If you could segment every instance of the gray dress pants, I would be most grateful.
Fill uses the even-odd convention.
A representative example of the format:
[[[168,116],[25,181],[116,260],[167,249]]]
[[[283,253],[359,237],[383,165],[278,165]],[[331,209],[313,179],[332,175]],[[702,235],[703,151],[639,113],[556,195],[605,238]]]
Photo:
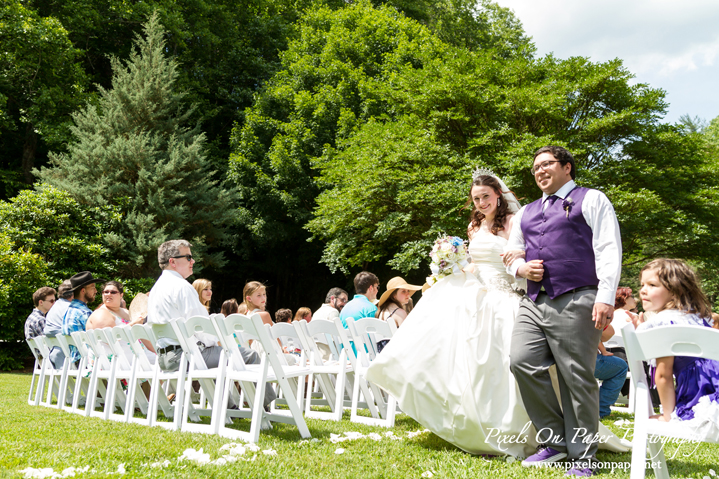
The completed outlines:
[[[535,303],[526,295],[521,301],[517,319],[513,331],[510,352],[510,368],[516,379],[523,402],[538,434],[537,441],[567,454],[567,460],[585,460],[594,456],[598,447],[597,436],[599,412],[598,386],[594,374],[598,344],[601,337],[601,330],[597,330],[591,318],[597,290],[592,289],[566,293],[551,300],[545,292],[540,293]],[[548,369],[556,363],[562,404],[561,409],[552,385]]]
[[[182,352],[181,348],[162,354],[158,354],[157,360],[160,367],[163,371],[178,371]],[[218,367],[220,356],[222,349],[219,345],[210,347],[205,347],[201,352],[206,365],[210,369]],[[244,362],[247,364],[260,364],[260,357],[258,353],[252,350],[238,346]],[[264,405],[267,406],[276,398],[276,394],[272,387],[268,384],[265,391]]]

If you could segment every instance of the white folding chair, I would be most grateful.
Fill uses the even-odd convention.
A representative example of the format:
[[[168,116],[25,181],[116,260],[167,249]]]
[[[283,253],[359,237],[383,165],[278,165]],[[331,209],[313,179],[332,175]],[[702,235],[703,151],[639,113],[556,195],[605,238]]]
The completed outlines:
[[[350,396],[352,399],[352,403],[356,403],[356,409],[364,406],[368,409],[372,417],[376,419],[382,417],[374,399],[374,395],[370,390],[370,386],[377,389],[377,393],[381,392],[378,387],[364,380],[357,377],[357,373],[358,369],[369,367],[368,359],[366,359],[367,365],[364,365],[362,359],[367,357],[364,348],[364,342],[360,337],[355,337],[356,333],[353,329],[354,318],[347,318],[346,321],[348,328],[345,329],[340,318],[335,318],[335,323],[348,359],[352,368],[352,373],[348,376],[352,383],[352,392]],[[359,356],[361,351],[363,356]],[[359,401],[364,398],[364,402]]]
[[[293,354],[289,357],[294,357],[297,365],[302,366],[307,366],[307,362],[306,353],[298,333],[293,324],[287,323],[276,323],[270,327],[270,333],[272,338],[281,342],[284,347],[291,343],[294,347],[298,347],[301,351],[300,355]],[[292,384],[296,386],[295,391],[298,404],[301,410],[303,409],[305,377],[297,377],[292,379]],[[271,408],[271,413],[275,412],[277,404],[287,404],[280,391],[277,400],[273,401]],[[289,354],[277,349],[282,363],[286,365],[291,365],[287,359]]]
[[[347,374],[352,372],[352,368],[347,359],[347,350],[337,347],[341,342],[336,324],[332,321],[322,320],[307,321],[302,320],[294,324],[304,345],[304,350],[309,352],[308,364],[310,371],[305,402],[305,417],[338,421],[342,419]],[[340,350],[338,358],[324,362],[316,340],[318,336],[322,337],[323,343],[336,350]],[[326,405],[330,407],[330,412],[311,410],[311,405]],[[315,381],[323,399],[319,400],[313,398],[313,390]]]
[[[116,379],[127,381],[127,393],[125,397],[124,415],[111,413],[109,418],[121,422],[130,422],[136,408],[140,409],[141,413],[147,416],[148,412],[148,400],[143,393],[137,395],[138,374],[146,379],[152,376],[152,368],[144,353],[140,356],[135,355],[132,350],[131,343],[135,343],[129,334],[129,328],[121,326],[104,329],[106,335],[110,341],[109,346],[113,356],[118,356],[116,368]],[[110,394],[110,400],[114,401],[115,389]]]
[[[76,412],[87,417],[92,416],[104,417],[104,414],[96,412],[95,409],[99,393],[101,403],[104,404],[106,398],[107,392],[105,385],[98,377],[107,374],[105,370],[101,375],[99,371],[102,368],[109,369],[109,363],[106,356],[102,355],[102,365],[99,365],[96,357],[94,357],[94,341],[86,331],[76,331],[71,333],[70,338],[74,340],[75,346],[81,357],[79,364],[78,373],[79,377],[89,379],[87,390],[85,409],[81,411],[78,407],[74,408]],[[70,356],[68,354],[65,358],[69,360]],[[82,379],[79,384],[82,385]],[[76,391],[78,386],[76,382]]]
[[[70,393],[72,397],[72,403],[69,405],[65,404],[63,407],[65,411],[77,414],[83,414],[84,411],[79,410],[79,406],[86,401],[90,379],[83,376],[87,359],[87,350],[83,344],[78,344],[72,336],[68,335],[57,336],[66,359],[65,360],[69,365],[66,375],[66,394]],[[74,347],[80,352],[81,358],[77,366],[69,359],[71,354],[70,346]]]
[[[650,455],[650,460],[657,478],[668,479],[669,475],[663,450],[664,441],[658,440],[660,436],[700,442],[707,442],[689,427],[680,421],[662,422],[648,418],[654,413],[642,362],[651,359],[670,356],[685,356],[719,360],[719,331],[707,327],[682,325],[663,326],[637,332],[632,324],[628,324],[621,330],[636,392],[635,418],[631,467],[631,479],[645,478],[646,456],[648,447]]]
[[[184,400],[185,381],[187,366],[186,356],[183,350],[181,354],[180,364],[177,371],[162,371],[157,360],[153,366],[152,382],[150,390],[149,407],[145,425],[156,426],[171,430],[180,430],[182,417],[182,407]],[[174,336],[174,329],[168,324],[151,324],[141,325],[133,325],[130,331],[134,341],[146,340],[156,347],[157,341],[156,332],[164,337],[168,335]],[[176,396],[174,408],[170,403],[166,395],[173,380],[175,383]],[[172,422],[158,421],[157,416],[160,408],[166,418],[172,418]],[[131,419],[132,423],[139,421]],[[165,388],[161,387],[164,382]]]
[[[86,413],[93,417],[98,417],[108,420],[117,405],[123,410],[123,414],[118,417],[124,418],[124,410],[126,398],[118,379],[118,364],[124,360],[124,356],[111,354],[105,349],[105,344],[109,344],[110,340],[106,335],[105,328],[86,331],[87,343],[93,354],[94,361],[89,390],[89,397],[86,408]],[[103,380],[107,384],[104,396],[104,406],[102,412],[95,411],[97,392],[103,389]],[[129,365],[123,363],[123,367],[129,368]]]
[[[229,360],[224,391],[226,396],[221,404],[222,411],[219,434],[224,437],[237,438],[251,442],[258,442],[260,429],[268,424],[265,420],[295,424],[303,438],[311,437],[293,390],[287,379],[297,377],[302,378],[309,374],[309,368],[302,366],[289,366],[284,364],[277,341],[271,337],[269,325],[264,325],[258,313],[249,318],[239,314],[232,314],[226,318],[216,319],[217,327],[222,346],[228,356]],[[238,381],[245,393],[245,397],[250,407],[251,420],[250,433],[225,427],[225,419],[229,416],[246,417],[248,411],[238,410],[228,411],[227,404],[233,381]],[[237,338],[243,335],[257,339],[264,348],[260,364],[250,365],[245,364],[239,351]],[[288,405],[289,414],[276,410],[272,413],[265,412],[263,405],[267,381],[276,381]]]
[[[357,352],[357,364],[355,370],[355,382],[353,390],[350,421],[354,422],[385,427],[393,427],[396,413],[396,399],[373,383],[366,381],[365,376],[371,362],[378,353],[377,342],[386,339],[391,339],[393,333],[388,322],[373,318],[364,318],[357,320],[347,318],[348,329],[353,336]],[[368,385],[373,399],[377,407],[380,417],[369,418],[357,414],[360,390],[362,384]],[[365,395],[367,402],[372,400]]]
[[[175,328],[175,332],[183,350],[189,354],[190,364],[185,383],[185,402],[183,408],[181,431],[186,432],[196,432],[216,434],[219,429],[220,402],[222,398],[222,390],[226,368],[225,351],[221,351],[217,368],[208,368],[202,356],[200,348],[194,335],[200,333],[218,337],[214,325],[208,317],[196,316],[184,320],[180,319],[169,323]],[[195,406],[191,404],[192,392],[192,383],[195,379],[199,382],[202,392],[199,405]],[[210,424],[188,422],[190,407],[198,415],[210,415]],[[210,408],[205,407],[204,397],[212,404]]]
[[[39,403],[42,396],[43,388],[43,384],[45,376],[45,371],[46,363],[50,363],[49,357],[42,356],[41,346],[37,344],[37,338],[32,338],[28,339],[25,339],[34,357],[33,373],[27,401],[29,405],[37,406]]]
[[[47,356],[50,364],[50,368],[47,372],[47,377],[52,385],[48,390],[47,398],[44,404],[49,407],[55,407],[62,410],[65,401],[67,378],[67,374],[71,361],[67,355],[61,368],[55,369]],[[44,339],[47,349],[48,354],[55,347],[62,348],[59,339],[55,336],[45,336]],[[57,402],[54,406],[51,400],[54,392],[57,398]]]

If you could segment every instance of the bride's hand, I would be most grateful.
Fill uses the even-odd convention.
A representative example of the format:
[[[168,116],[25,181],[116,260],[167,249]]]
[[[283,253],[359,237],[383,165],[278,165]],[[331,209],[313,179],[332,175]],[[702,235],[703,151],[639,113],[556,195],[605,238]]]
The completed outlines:
[[[465,267],[463,269],[464,272],[468,273],[473,274],[475,270],[475,266],[474,263],[470,263]]]
[[[510,250],[499,255],[503,258],[503,262],[505,266],[511,265],[516,259],[521,258],[525,258],[525,251],[519,250]]]

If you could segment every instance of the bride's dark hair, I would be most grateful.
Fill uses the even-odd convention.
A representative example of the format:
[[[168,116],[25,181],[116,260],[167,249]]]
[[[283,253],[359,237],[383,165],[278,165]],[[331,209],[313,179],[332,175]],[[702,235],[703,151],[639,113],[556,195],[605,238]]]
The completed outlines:
[[[469,197],[465,207],[472,206],[470,217],[471,222],[468,228],[468,233],[477,230],[486,216],[475,208],[473,201],[471,191],[474,186],[489,186],[500,196],[500,203],[496,210],[494,220],[490,230],[492,234],[496,235],[499,231],[504,229],[505,220],[509,212],[508,205],[502,194],[501,186],[495,177],[486,175],[481,175],[474,180],[470,186]]]

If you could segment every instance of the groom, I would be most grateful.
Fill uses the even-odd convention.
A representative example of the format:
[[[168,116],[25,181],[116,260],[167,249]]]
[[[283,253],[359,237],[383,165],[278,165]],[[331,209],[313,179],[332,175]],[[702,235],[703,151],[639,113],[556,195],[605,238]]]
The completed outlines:
[[[612,320],[615,293],[621,271],[621,243],[619,227],[612,205],[603,193],[575,185],[575,159],[565,148],[547,145],[536,152],[531,172],[543,194],[542,198],[522,208],[515,216],[506,250],[525,250],[526,259],[517,259],[506,268],[509,274],[527,279],[527,295],[523,297],[513,332],[510,353],[510,367],[515,377],[526,409],[537,430],[537,441],[542,444],[536,453],[522,462],[524,466],[538,466],[567,458],[573,465],[566,475],[593,476],[592,465],[597,448],[599,409],[598,385],[594,377],[597,349],[602,331]],[[554,392],[548,370],[555,363],[557,367],[562,409]]]

